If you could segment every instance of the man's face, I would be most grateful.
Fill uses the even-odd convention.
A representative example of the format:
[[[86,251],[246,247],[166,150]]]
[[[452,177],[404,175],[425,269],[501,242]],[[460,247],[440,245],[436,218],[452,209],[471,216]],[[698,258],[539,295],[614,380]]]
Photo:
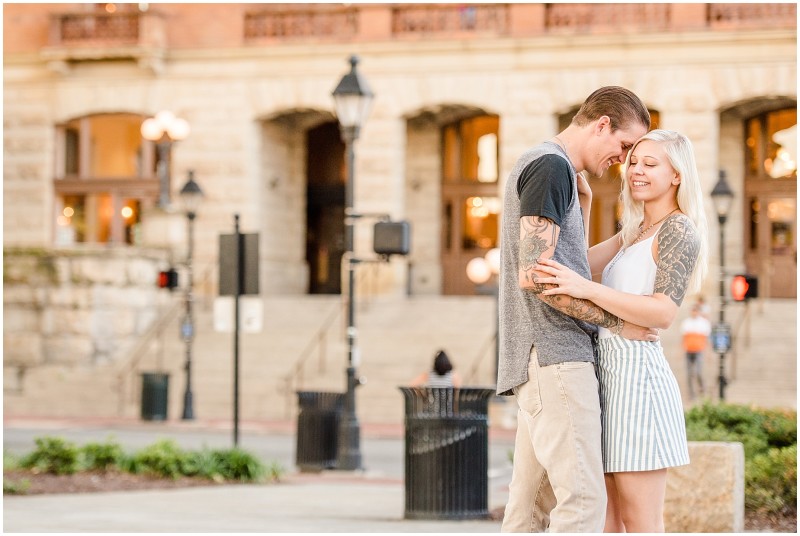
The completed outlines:
[[[598,177],[602,176],[612,165],[624,162],[628,152],[636,141],[647,132],[646,126],[636,123],[631,123],[612,132],[610,122],[605,115],[598,122],[595,129],[595,141],[593,153],[593,157],[586,169]]]

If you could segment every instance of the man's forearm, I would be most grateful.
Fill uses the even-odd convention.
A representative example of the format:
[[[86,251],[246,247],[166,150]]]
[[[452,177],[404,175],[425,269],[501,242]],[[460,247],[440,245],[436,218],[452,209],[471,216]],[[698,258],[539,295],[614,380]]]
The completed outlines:
[[[595,324],[599,326],[607,328],[617,333],[622,328],[623,320],[616,316],[601,308],[594,303],[588,300],[575,298],[565,295],[543,295],[540,293],[546,285],[541,285],[533,291],[537,298],[559,311],[574,318]]]

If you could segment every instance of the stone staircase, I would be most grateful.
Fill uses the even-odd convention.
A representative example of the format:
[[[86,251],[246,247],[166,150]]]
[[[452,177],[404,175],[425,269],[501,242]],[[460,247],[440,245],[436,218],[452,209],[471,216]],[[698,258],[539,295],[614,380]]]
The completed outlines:
[[[493,376],[495,302],[490,296],[463,297],[417,296],[370,299],[357,305],[356,320],[359,333],[360,361],[357,372],[367,380],[357,391],[357,416],[362,423],[400,424],[403,419],[403,399],[397,387],[406,384],[420,372],[429,368],[436,349],[445,348],[469,386],[492,386]],[[344,392],[347,354],[344,335],[345,313],[340,296],[265,296],[262,332],[240,334],[240,419],[244,421],[296,419],[298,390]],[[185,345],[179,338],[180,314],[166,326],[150,350],[133,369],[121,375],[121,363],[29,369],[23,381],[10,388],[6,377],[5,415],[76,416],[139,417],[142,372],[162,371],[170,374],[168,419],[180,419],[183,404]],[[734,349],[726,358],[727,402],[796,408],[796,300],[758,300],[748,304],[730,303],[725,313],[734,330]],[[195,418],[205,420],[233,420],[233,334],[213,331],[212,300],[199,298],[196,309],[196,337],[193,349],[193,386]],[[686,304],[672,328],[662,332],[662,343],[685,397],[685,361],[680,345],[679,323],[689,312]],[[710,399],[717,399],[718,357],[709,351],[705,357],[705,379]],[[513,427],[513,404],[500,404],[501,420]],[[717,305],[711,302],[712,318],[717,316]]]

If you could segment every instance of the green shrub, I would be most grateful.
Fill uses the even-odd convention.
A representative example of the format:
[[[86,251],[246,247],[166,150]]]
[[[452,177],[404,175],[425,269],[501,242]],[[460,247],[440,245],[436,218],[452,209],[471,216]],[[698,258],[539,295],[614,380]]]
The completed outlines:
[[[25,494],[28,490],[30,486],[30,481],[26,479],[23,479],[19,481],[15,481],[8,479],[4,478],[3,483],[3,494]]]
[[[19,456],[5,450],[4,449],[3,456],[3,466],[4,470],[12,470],[20,468],[20,460]]]
[[[81,459],[83,468],[88,469],[107,470],[109,467],[116,466],[124,454],[122,447],[116,442],[110,441],[106,443],[89,443],[80,448]]]
[[[253,455],[245,451],[238,448],[215,450],[214,455],[217,461],[218,472],[227,480],[237,480],[251,482],[259,481],[263,479],[267,472],[265,465]]]
[[[797,445],[781,448],[774,448],[765,453],[757,455],[746,464],[746,494],[745,503],[748,508],[770,513],[790,511],[796,509],[797,493]]]
[[[115,465],[120,471],[134,473],[150,473],[169,478],[184,476],[205,478],[219,482],[236,480],[246,482],[256,482],[264,480],[277,481],[285,470],[276,462],[266,465],[253,455],[239,448],[214,450],[206,448],[193,451],[182,450],[173,440],[161,440],[132,454],[127,454],[117,442],[89,443],[79,449],[73,445],[59,438],[46,437],[36,439],[37,449],[20,461],[20,466],[60,474],[74,473],[79,470],[106,469]],[[7,468],[17,466],[13,456],[4,452],[4,464]]]
[[[28,468],[37,471],[59,474],[71,474],[76,472],[79,468],[78,460],[79,456],[79,450],[75,445],[60,438],[49,437],[35,438],[37,448],[31,453],[22,459],[20,463],[22,467]]]
[[[686,412],[687,438],[694,441],[721,441],[740,442],[744,445],[745,461],[745,503],[747,508],[765,513],[777,513],[796,510],[797,488],[797,428],[796,411],[752,408],[740,405],[707,403],[692,408]]]
[[[184,465],[186,457],[186,453],[180,449],[174,441],[170,440],[160,440],[152,445],[144,448],[136,453],[131,461],[130,466],[133,472],[137,473],[142,472],[149,472],[172,478],[176,478],[183,474]]]

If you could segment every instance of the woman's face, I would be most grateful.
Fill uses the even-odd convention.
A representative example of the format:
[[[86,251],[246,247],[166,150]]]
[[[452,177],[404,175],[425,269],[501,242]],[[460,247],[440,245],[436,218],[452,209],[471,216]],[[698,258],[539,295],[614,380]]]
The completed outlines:
[[[627,169],[626,178],[630,193],[634,200],[646,202],[657,200],[666,195],[675,196],[675,192],[680,181],[680,177],[671,165],[661,143],[651,140],[643,140],[633,149]]]

